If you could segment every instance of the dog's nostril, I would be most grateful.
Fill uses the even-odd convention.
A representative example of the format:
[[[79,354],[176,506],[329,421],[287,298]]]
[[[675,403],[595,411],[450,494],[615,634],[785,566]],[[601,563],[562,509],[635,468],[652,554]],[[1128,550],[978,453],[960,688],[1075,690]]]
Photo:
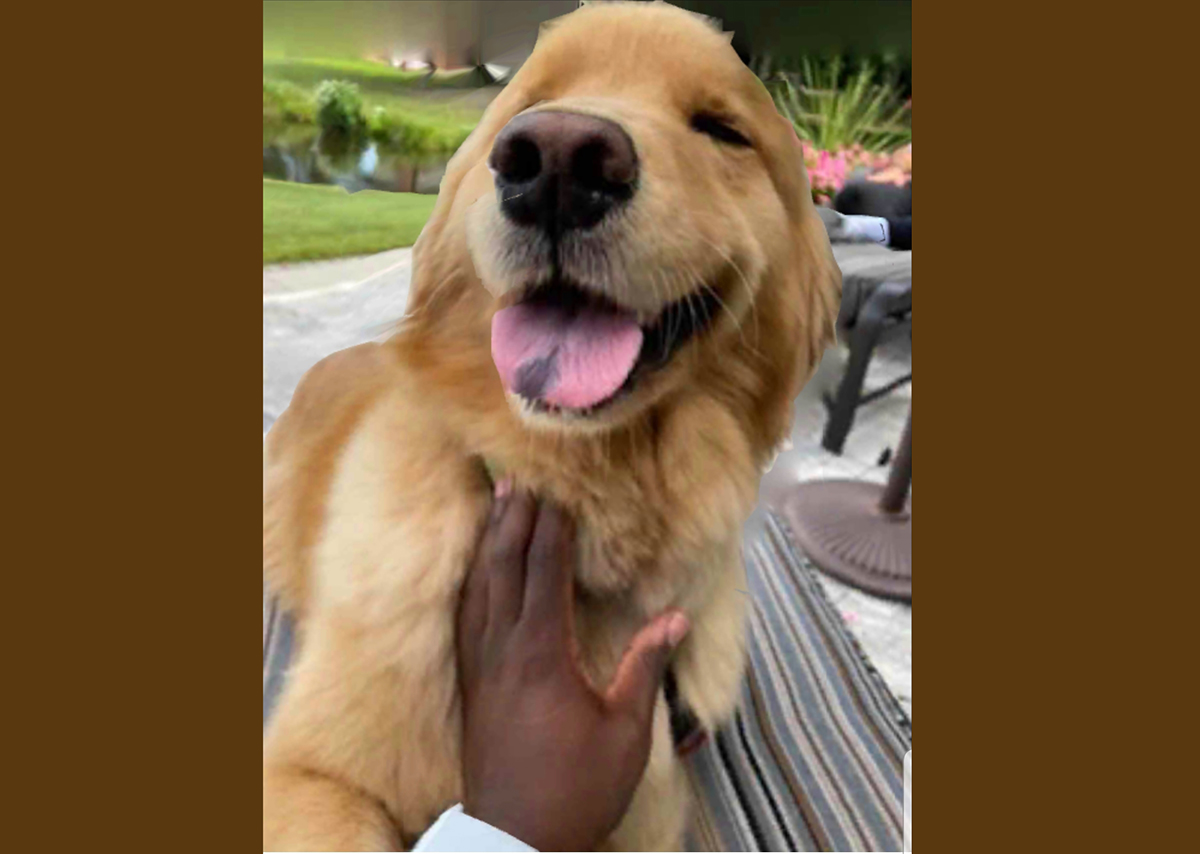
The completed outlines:
[[[572,167],[572,176],[584,189],[602,190],[612,183],[605,175],[605,161],[610,159],[611,152],[609,146],[602,141],[598,140],[581,146],[576,153]]]
[[[504,162],[499,169],[504,178],[513,183],[524,183],[532,180],[538,176],[541,171],[542,165],[541,153],[536,143],[529,139],[519,137],[512,140]]]

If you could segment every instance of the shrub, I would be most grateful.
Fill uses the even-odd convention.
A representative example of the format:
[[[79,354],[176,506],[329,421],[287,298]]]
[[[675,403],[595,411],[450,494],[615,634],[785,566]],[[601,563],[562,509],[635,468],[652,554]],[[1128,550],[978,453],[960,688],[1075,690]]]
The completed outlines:
[[[453,154],[469,134],[469,130],[455,126],[446,126],[430,123],[399,111],[376,107],[368,119],[368,132],[372,140],[382,149],[414,161],[442,158]]]
[[[345,81],[335,80],[325,80],[317,87],[315,97],[317,122],[323,132],[352,136],[357,134],[365,127],[362,98],[356,85]]]
[[[438,126],[434,136],[434,144],[441,155],[452,155],[463,144],[470,135],[473,129],[460,126]]]
[[[287,123],[311,123],[314,118],[314,108],[312,99],[306,91],[295,85],[284,81],[270,80],[264,77],[263,82],[263,110],[264,120]]]

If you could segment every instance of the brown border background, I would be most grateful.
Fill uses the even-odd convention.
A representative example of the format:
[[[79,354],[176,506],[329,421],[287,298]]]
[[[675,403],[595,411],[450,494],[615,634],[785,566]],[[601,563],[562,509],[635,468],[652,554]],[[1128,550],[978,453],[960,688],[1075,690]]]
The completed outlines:
[[[102,129],[109,147],[85,154],[48,132],[34,158],[11,165],[6,191],[19,220],[9,251],[10,426],[11,562],[7,562],[8,770],[18,798],[6,812],[5,839],[177,850],[251,849],[259,831],[257,672],[248,656],[256,626],[259,449],[246,429],[257,412],[260,332],[251,283],[261,261],[253,153],[219,143],[260,121],[252,87],[260,30],[255,3],[80,7],[6,13],[13,96],[30,122],[53,131],[72,121]],[[923,388],[923,510],[919,537],[923,851],[1054,850],[1149,841],[1175,788],[1124,757],[1174,756],[1190,702],[1158,708],[1158,676],[1133,644],[1140,635],[1191,649],[1153,627],[1165,619],[1188,624],[1173,587],[1144,605],[1124,579],[1182,565],[1176,555],[1132,535],[1139,524],[1169,525],[1163,493],[1100,482],[1137,467],[1162,439],[1142,406],[1152,391],[1133,374],[1151,306],[1164,279],[1139,256],[1119,211],[1138,189],[1114,188],[1108,109],[1149,97],[1122,90],[1112,50],[1132,69],[1173,50],[1169,22],[1081,7],[1060,14],[1040,5],[926,3],[913,8],[923,147],[920,362]],[[1126,31],[1137,25],[1148,55],[1139,57]],[[1133,718],[1149,710],[1158,717],[1149,729]],[[1138,825],[1122,833],[1116,820],[1133,815]]]
[[[1014,3],[914,2],[914,71],[921,110],[923,239],[918,356],[922,377],[922,511],[915,545],[923,601],[915,660],[921,686],[922,851],[1153,850],[1191,835],[1171,837],[1171,811],[1194,812],[1179,766],[1164,774],[1149,763],[1179,763],[1182,733],[1194,731],[1194,716],[1159,698],[1188,666],[1195,637],[1165,637],[1160,624],[1196,600],[1173,587],[1182,553],[1156,541],[1179,492],[1150,486],[1148,474],[1173,477],[1180,457],[1163,460],[1155,451],[1167,441],[1176,455],[1187,440],[1154,405],[1180,394],[1149,375],[1178,356],[1160,352],[1159,314],[1176,300],[1181,275],[1164,273],[1157,257],[1176,254],[1152,227],[1156,213],[1179,210],[1179,200],[1144,199],[1125,169],[1136,151],[1169,144],[1174,132],[1119,121],[1125,105],[1141,116],[1170,108],[1143,84],[1194,79],[1194,70],[1171,69],[1173,58],[1194,56],[1194,46],[1171,44],[1173,23],[1156,8]],[[1124,74],[1118,67],[1145,69],[1146,77]]]
[[[5,444],[6,556],[3,562],[4,707],[2,849],[252,850],[260,833],[259,726],[247,712],[260,681],[251,653],[261,587],[258,574],[260,449],[247,423],[258,409],[261,332],[253,285],[261,257],[255,153],[226,143],[260,122],[252,85],[260,49],[259,7],[249,3],[14,5],[4,13],[6,168],[5,373],[4,422],[13,429]]]

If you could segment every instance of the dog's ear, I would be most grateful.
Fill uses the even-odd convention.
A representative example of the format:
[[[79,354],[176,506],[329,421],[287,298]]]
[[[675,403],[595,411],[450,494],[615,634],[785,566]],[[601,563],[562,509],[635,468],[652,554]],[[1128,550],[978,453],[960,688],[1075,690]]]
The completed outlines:
[[[801,250],[799,269],[802,280],[800,290],[805,298],[803,302],[807,315],[802,341],[807,348],[802,365],[798,365],[796,393],[811,378],[828,347],[836,343],[836,326],[842,294],[842,274],[833,254],[826,227],[811,203],[803,221],[797,231],[797,244]]]
[[[433,210],[413,248],[411,281],[404,322],[420,323],[424,318],[431,319],[433,301],[452,298],[474,277],[474,270],[464,270],[462,266],[472,264],[465,246],[450,245],[450,241],[464,240],[463,229],[445,229],[452,216],[462,216],[465,210],[455,211],[455,204],[465,205],[459,194],[465,178],[485,160],[497,135],[514,116],[527,106],[528,93],[519,72],[487,108],[479,123],[448,162]]]
[[[458,189],[465,175],[477,162],[480,155],[483,126],[481,122],[448,162],[433,209],[413,247],[411,280],[403,323],[419,325],[431,319],[432,302],[436,296],[445,291],[442,285],[451,284],[457,276],[454,267],[457,256],[444,244],[451,235],[447,233],[446,228]]]
[[[802,144],[792,123],[781,115],[777,115],[777,131],[785,141],[781,161],[774,166],[780,175],[776,185],[786,188],[785,208],[791,202],[789,209],[794,246],[797,251],[796,271],[800,280],[797,285],[803,298],[801,302],[807,316],[806,331],[802,341],[806,350],[807,373],[802,371],[801,384],[806,381],[817,366],[827,347],[835,342],[836,322],[841,300],[842,276],[833,254],[827,230],[814,202],[805,164]]]
[[[760,294],[755,311],[768,327],[759,346],[775,370],[767,382],[762,407],[765,453],[785,438],[790,430],[793,400],[814,373],[827,347],[834,343],[842,283],[841,272],[835,260],[825,227],[817,212],[804,163],[803,150],[792,124],[775,112],[774,121],[765,123],[763,155],[788,218],[785,243],[772,253],[770,281]]]

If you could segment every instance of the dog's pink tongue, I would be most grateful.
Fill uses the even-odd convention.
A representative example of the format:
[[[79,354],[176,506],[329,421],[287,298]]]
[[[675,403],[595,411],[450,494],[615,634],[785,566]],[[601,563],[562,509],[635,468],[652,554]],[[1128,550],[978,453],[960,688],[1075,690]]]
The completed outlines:
[[[622,386],[636,362],[642,343],[643,334],[632,315],[590,308],[569,310],[557,306],[537,304],[522,304],[498,311],[492,321],[492,355],[505,389],[531,400],[540,400],[558,406],[573,408],[591,407],[612,396]]]

